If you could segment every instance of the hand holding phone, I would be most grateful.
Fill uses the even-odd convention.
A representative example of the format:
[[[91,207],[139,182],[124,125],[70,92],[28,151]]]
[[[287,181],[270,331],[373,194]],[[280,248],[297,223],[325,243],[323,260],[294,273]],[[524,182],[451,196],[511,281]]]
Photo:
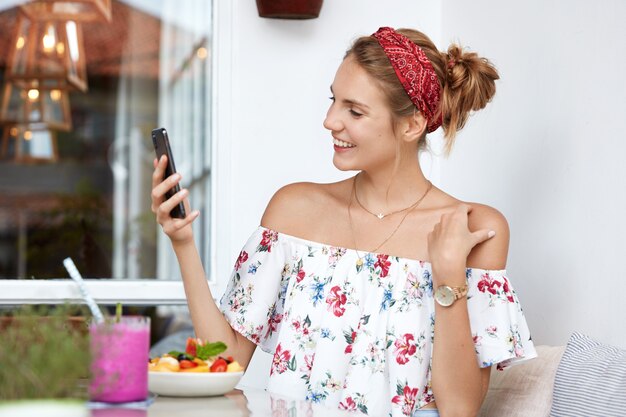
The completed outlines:
[[[167,165],[163,179],[167,178],[177,172],[176,171],[173,155],[171,149],[167,132],[165,128],[159,128],[152,130],[152,139],[158,161],[163,155],[167,155]],[[183,219],[186,217],[185,209],[182,202],[175,206],[170,213],[171,217]],[[176,193],[180,191],[180,187],[177,183],[174,187],[166,192],[167,199],[171,198]]]

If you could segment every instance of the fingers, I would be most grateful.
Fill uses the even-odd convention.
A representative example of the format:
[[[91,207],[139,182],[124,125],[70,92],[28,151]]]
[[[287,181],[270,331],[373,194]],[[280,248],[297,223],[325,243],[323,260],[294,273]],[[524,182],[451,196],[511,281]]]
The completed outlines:
[[[488,229],[482,229],[471,233],[474,242],[472,247],[477,245],[485,241],[490,239],[496,235],[496,232],[492,230]]]
[[[170,217],[170,213],[174,207],[181,203],[185,204],[186,197],[188,196],[188,189],[182,189],[170,198],[164,201],[158,206],[156,210],[157,216],[157,220],[164,219]]]
[[[168,235],[169,235],[189,225],[199,216],[200,213],[197,209],[189,214],[183,219],[172,219],[172,221],[167,223],[163,226],[163,231]]]
[[[152,186],[153,188],[157,185],[162,182],[167,164],[167,158],[164,154],[160,159],[153,162],[155,169],[152,176]]]
[[[174,188],[180,182],[181,178],[180,174],[176,173],[166,179],[155,186],[153,188],[151,196],[152,196],[152,203],[151,207],[152,211],[156,213],[156,211],[161,204],[165,201],[164,195],[170,190]]]

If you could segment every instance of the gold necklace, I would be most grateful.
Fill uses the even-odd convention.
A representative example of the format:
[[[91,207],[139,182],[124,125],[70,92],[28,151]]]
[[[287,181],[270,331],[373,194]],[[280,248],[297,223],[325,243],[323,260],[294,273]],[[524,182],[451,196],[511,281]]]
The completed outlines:
[[[407,210],[410,211],[418,205],[423,199],[430,189],[432,185],[429,180],[429,187],[425,193],[413,204],[405,208],[387,213],[386,214],[380,213],[377,214],[371,211],[364,206],[359,199],[356,190],[356,179],[360,173],[354,177],[353,186],[354,193],[354,197],[359,206],[368,213],[376,217],[380,220],[384,218]]]
[[[427,189],[417,202],[407,209],[407,211],[402,218],[391,234],[372,250],[371,249],[370,253],[377,253],[378,250],[393,237],[405,220],[410,213],[417,207],[426,196],[432,187],[432,182],[429,181],[429,184]],[[348,210],[349,224],[353,241],[354,249],[359,259],[359,263],[361,266],[363,262],[362,257],[359,253],[357,249],[356,235],[354,231],[353,222],[351,214],[351,210],[353,197],[354,196],[356,200],[356,176],[354,177],[351,193],[348,206]]]

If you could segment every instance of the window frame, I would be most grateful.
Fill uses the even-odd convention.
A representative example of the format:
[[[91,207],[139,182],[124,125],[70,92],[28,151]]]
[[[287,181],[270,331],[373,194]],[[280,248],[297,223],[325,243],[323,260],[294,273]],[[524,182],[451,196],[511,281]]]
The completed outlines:
[[[231,61],[232,2],[223,2],[215,0],[212,2],[213,28],[211,43],[212,50],[211,57],[212,81],[211,94],[211,152],[210,207],[210,222],[204,226],[209,239],[210,267],[206,272],[208,281],[214,296],[219,296],[225,287],[230,267],[229,253],[225,247],[214,244],[218,241],[227,241],[230,218],[229,211],[230,154],[231,86]],[[85,285],[97,303],[103,305],[113,305],[119,302],[126,305],[186,305],[186,299],[182,281],[178,280],[165,280],[154,277],[134,280],[124,279],[91,279],[85,276]],[[53,279],[37,280],[12,279],[0,280],[0,305],[43,304],[80,303],[84,302],[77,285],[69,278],[61,277]],[[158,239],[168,239],[159,228]],[[220,144],[215,138],[221,138]]]

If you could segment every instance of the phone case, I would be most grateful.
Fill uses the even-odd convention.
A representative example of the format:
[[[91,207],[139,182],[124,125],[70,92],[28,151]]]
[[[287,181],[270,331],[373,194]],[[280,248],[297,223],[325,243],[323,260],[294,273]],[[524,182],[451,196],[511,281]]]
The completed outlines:
[[[160,128],[152,130],[152,139],[157,158],[160,159],[163,155],[167,155],[168,162],[165,173],[164,179],[177,172],[176,171],[173,155],[171,149],[167,132],[165,128]],[[186,216],[185,209],[182,203],[180,203],[173,208],[170,214],[173,218],[185,218]],[[176,193],[180,191],[180,187],[177,183],[176,186],[165,193],[168,200],[170,198]]]

